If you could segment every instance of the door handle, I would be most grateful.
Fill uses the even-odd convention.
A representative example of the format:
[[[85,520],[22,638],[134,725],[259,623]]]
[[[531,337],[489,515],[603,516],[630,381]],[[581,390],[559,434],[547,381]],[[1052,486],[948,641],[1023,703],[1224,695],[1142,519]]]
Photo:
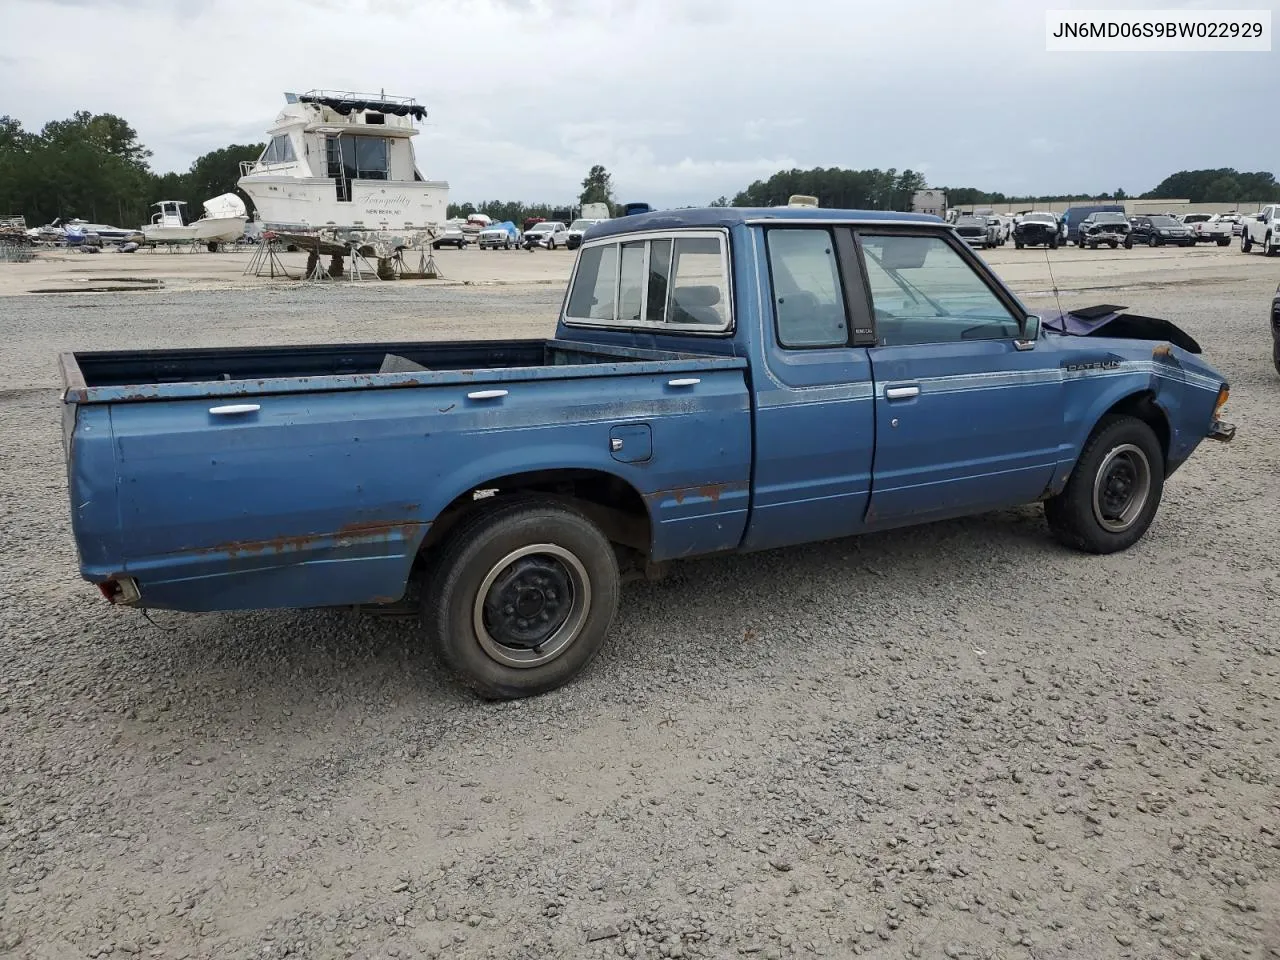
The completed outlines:
[[[676,378],[668,381],[668,385],[672,387],[690,387],[700,383],[700,378]]]
[[[470,392],[466,395],[469,399],[480,400],[497,399],[508,395],[508,390],[487,390]]]
[[[217,406],[209,408],[209,414],[219,416],[245,414],[260,411],[260,404],[232,404],[230,405]]]
[[[886,388],[885,393],[886,398],[890,400],[905,399],[918,396],[921,389],[917,386],[906,386],[904,387],[894,387]]]

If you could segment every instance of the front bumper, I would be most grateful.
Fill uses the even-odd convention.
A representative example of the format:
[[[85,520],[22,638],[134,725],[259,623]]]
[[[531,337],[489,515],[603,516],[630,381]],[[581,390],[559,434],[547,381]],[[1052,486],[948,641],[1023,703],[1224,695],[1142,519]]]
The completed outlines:
[[[1230,442],[1233,438],[1237,429],[1236,425],[1220,420],[1215,419],[1211,425],[1207,437],[1221,442]]]
[[[1112,231],[1099,231],[1084,235],[1085,242],[1090,243],[1116,243],[1123,244],[1128,238],[1128,232]]]

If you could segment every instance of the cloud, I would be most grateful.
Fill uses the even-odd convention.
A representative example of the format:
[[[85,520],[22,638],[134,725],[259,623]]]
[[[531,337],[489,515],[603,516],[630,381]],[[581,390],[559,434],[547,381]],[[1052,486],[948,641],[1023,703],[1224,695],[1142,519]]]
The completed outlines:
[[[449,180],[454,199],[569,200],[594,162],[609,168],[620,193],[658,203],[699,203],[737,190],[784,167],[916,168],[936,184],[1041,193],[1149,188],[1173,170],[1205,165],[1267,170],[1280,152],[1280,131],[1256,119],[1271,114],[1264,56],[1049,54],[1044,51],[1044,13],[1062,0],[986,0],[982,5],[923,0],[878,4],[817,0],[786,6],[771,0],[228,0],[174,3],[162,0],[5,0],[7,29],[23,59],[0,59],[5,107],[32,129],[81,109],[117,113],[135,126],[160,170],[185,170],[197,155],[234,142],[259,141],[283,104],[282,91],[324,87],[416,96],[430,112],[415,145],[424,175]],[[101,70],[67,69],[69,50],[82,62],[99,56],[120,65],[129,82],[103,82]],[[1064,146],[1101,131],[1125,150],[1069,150]],[[979,51],[989,69],[978,83],[956,60],[965,51]],[[1172,6],[1171,0],[1128,0],[1131,6]]]

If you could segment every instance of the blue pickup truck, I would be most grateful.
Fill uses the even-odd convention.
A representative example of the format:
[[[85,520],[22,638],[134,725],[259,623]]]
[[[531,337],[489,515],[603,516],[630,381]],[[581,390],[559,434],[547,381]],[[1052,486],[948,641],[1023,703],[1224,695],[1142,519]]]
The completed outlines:
[[[1235,428],[1221,420],[1229,385],[1200,358],[1200,346],[1177,326],[1111,306],[1035,315],[935,216],[806,208],[714,209],[647,213],[592,226],[576,257],[554,339],[384,343],[74,353],[61,356],[69,500],[81,574],[115,604],[196,612],[321,606],[410,607],[442,662],[485,698],[513,698],[552,690],[576,676],[603,645],[625,578],[659,575],[668,561],[732,551],[755,551],[1042,502],[1049,530],[1066,545],[1095,554],[1123,550],[1142,537],[1155,516],[1165,481],[1206,438],[1230,440]]]

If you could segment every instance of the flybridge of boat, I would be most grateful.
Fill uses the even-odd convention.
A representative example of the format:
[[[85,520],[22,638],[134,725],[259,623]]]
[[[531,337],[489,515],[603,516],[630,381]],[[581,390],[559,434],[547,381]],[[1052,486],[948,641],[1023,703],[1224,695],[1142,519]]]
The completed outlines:
[[[324,106],[343,116],[347,116],[354,111],[374,111],[401,117],[410,116],[421,122],[427,115],[425,107],[418,104],[414,98],[397,97],[337,91],[312,90],[296,97],[296,102]],[[292,94],[286,94],[286,99],[290,102],[294,102]]]

